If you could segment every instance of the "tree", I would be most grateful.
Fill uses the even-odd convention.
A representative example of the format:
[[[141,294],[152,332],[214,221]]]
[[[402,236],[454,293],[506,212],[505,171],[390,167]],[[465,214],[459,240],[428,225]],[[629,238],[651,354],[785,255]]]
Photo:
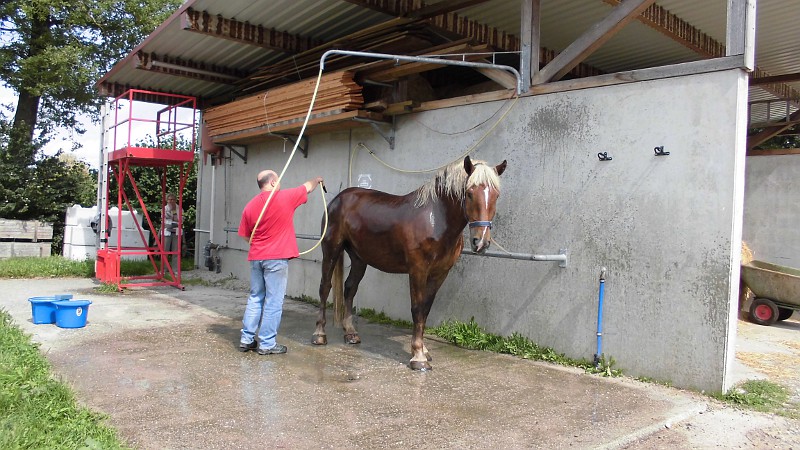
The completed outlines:
[[[78,115],[85,114],[97,120],[101,101],[94,88],[94,83],[181,4],[180,0],[5,0],[0,3],[0,29],[4,36],[0,43],[0,80],[18,93],[18,101],[12,124],[13,139],[8,139],[6,150],[16,160],[34,161],[36,148],[47,142],[52,131],[57,128],[69,128],[81,135],[84,131],[77,119]]]

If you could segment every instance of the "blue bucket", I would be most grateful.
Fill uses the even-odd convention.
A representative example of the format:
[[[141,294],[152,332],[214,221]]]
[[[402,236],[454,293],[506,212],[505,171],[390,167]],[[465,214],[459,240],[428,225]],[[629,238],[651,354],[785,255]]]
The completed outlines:
[[[28,299],[32,307],[32,319],[34,324],[53,324],[56,320],[56,307],[53,303],[57,301],[68,300],[72,298],[72,294],[58,294],[60,295],[31,297]]]
[[[88,306],[93,302],[86,300],[64,300],[52,302],[56,306],[55,322],[58,327],[65,328],[80,328],[86,325],[88,313]]]

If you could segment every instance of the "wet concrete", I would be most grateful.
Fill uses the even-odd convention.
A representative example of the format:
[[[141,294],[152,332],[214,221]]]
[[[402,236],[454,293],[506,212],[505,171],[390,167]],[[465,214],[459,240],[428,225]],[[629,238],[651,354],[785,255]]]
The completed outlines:
[[[253,352],[241,353],[236,350],[246,296],[244,291],[189,285],[184,292],[169,288],[128,290],[125,294],[97,295],[92,279],[63,280],[0,280],[0,307],[11,313],[17,323],[38,342],[59,376],[75,388],[82,403],[110,415],[110,422],[130,445],[140,449],[339,448],[656,448],[669,441],[671,448],[697,448],[690,432],[664,435],[663,431],[719,410],[701,395],[625,379],[608,379],[567,368],[495,354],[461,349],[431,337],[425,340],[434,358],[432,372],[413,372],[406,367],[410,354],[410,334],[404,330],[359,321],[362,345],[344,345],[340,331],[329,325],[329,345],[320,348],[309,343],[316,318],[316,307],[287,299],[278,341],[290,347],[288,354],[261,356]],[[87,326],[76,330],[32,324],[28,297],[68,292],[91,301]],[[791,426],[784,422],[767,421],[763,428]]]

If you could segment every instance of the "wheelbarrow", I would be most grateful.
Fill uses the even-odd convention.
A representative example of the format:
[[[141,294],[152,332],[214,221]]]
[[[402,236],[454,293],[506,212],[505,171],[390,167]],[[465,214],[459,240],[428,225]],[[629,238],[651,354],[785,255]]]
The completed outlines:
[[[741,277],[747,287],[754,293],[755,297],[749,309],[751,321],[757,324],[768,326],[791,317],[794,311],[800,310],[800,269],[786,267],[761,261],[753,260],[747,264],[743,264],[741,268]]]

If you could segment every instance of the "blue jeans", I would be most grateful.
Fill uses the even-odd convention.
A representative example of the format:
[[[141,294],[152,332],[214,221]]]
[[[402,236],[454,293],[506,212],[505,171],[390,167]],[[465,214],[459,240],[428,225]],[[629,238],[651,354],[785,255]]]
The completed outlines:
[[[276,345],[276,337],[281,318],[288,277],[288,259],[279,260],[260,260],[250,261],[251,269],[250,291],[244,315],[240,341],[245,344],[251,344],[254,340],[258,329],[259,349],[270,349]]]

